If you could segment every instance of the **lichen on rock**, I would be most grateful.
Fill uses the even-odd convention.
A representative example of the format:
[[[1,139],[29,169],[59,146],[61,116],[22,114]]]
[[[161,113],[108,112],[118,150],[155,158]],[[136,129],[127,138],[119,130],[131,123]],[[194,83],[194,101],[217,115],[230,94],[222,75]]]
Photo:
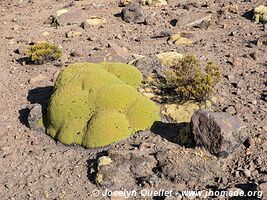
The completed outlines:
[[[98,147],[102,147],[117,142],[138,131],[150,128],[154,122],[160,120],[159,113],[159,108],[151,101],[140,94],[136,89],[141,85],[142,79],[142,75],[140,71],[133,66],[121,63],[110,63],[106,62],[97,64],[84,62],[86,63],[76,63],[64,69],[60,74],[56,82],[53,93],[48,108],[46,128],[49,135],[65,144],[80,144],[85,147],[93,148]]]

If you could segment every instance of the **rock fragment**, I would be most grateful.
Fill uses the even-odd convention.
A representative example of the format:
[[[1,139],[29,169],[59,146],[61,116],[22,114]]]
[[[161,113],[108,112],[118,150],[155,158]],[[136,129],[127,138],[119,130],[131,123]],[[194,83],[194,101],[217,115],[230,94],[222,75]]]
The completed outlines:
[[[175,43],[177,45],[188,45],[192,44],[192,41],[190,39],[183,37],[182,37],[180,33],[176,33],[178,34],[174,34],[169,37],[169,41],[172,43]]]
[[[101,17],[94,16],[90,18],[85,21],[86,24],[91,25],[98,25],[105,24],[106,23],[106,19]]]
[[[134,184],[136,180],[134,177],[147,177],[153,174],[153,169],[157,163],[155,158],[151,155],[141,155],[139,150],[128,152],[130,151],[123,151],[114,149],[110,149],[107,156],[101,157],[98,161],[96,177],[96,182],[100,185],[106,187],[113,187],[111,186],[120,187],[125,187],[125,182],[130,183]],[[132,185],[128,184],[126,185]]]
[[[240,145],[248,138],[248,134],[242,121],[235,116],[230,115],[229,113],[221,112],[212,112],[204,109],[200,109],[193,114],[191,121],[191,126],[192,132],[196,145],[203,147],[207,150],[212,154],[221,157],[226,157],[230,154]]]
[[[45,130],[44,125],[43,127],[42,114],[42,106],[39,104],[33,104],[29,106],[29,107],[28,124],[30,129],[33,130],[40,132],[44,132]]]
[[[76,38],[81,36],[82,34],[82,32],[76,31],[68,31],[70,32],[66,32],[65,35],[67,38]]]
[[[210,14],[206,16],[196,20],[187,24],[186,26],[190,27],[194,27],[203,29],[207,29],[211,24],[211,21],[212,15]]]
[[[177,52],[163,52],[156,55],[156,56],[160,61],[162,66],[166,67],[170,67],[176,64],[179,60],[183,58],[183,55]]]
[[[29,80],[29,84],[34,85],[35,85],[42,81],[46,78],[44,75],[41,74],[37,75],[38,76],[32,78]]]
[[[63,9],[58,11],[57,10],[56,15],[53,15],[51,16],[43,23],[48,24],[49,24],[53,26],[63,26],[76,24],[80,24],[84,21],[85,17],[85,16],[82,10],[80,9],[67,10],[69,9]]]
[[[254,19],[256,23],[267,23],[267,6],[261,5],[257,7],[254,10]]]
[[[172,180],[176,183],[182,184],[180,183],[186,182],[188,187],[193,186],[198,183],[198,184],[205,183],[213,177],[214,177],[222,170],[222,166],[215,157],[200,149],[189,149],[180,147],[178,151],[173,151],[169,149],[165,149],[157,153],[156,156],[158,162],[158,166],[161,170],[163,175],[168,179]]]
[[[141,4],[135,3],[130,3],[124,8],[123,9],[121,13],[122,18],[125,22],[130,23],[142,23],[146,20],[144,20],[143,11],[140,5]]]

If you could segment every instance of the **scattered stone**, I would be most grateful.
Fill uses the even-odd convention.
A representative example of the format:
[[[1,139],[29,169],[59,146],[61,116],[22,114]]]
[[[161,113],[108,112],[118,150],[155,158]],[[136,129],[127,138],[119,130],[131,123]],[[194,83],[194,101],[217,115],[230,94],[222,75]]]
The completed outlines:
[[[260,183],[262,184],[258,185],[257,189],[258,191],[262,191],[262,198],[261,196],[262,200],[267,200],[267,182],[263,182],[265,183]]]
[[[165,149],[157,153],[156,156],[158,162],[157,166],[161,169],[161,173],[168,179],[172,180],[175,184],[176,183],[182,184],[180,183],[186,182],[188,187],[193,186],[193,187],[197,184],[206,184],[206,181],[211,179],[211,177],[216,177],[220,172],[222,168],[216,157],[212,156],[206,152],[200,149],[190,149],[182,147],[178,147],[180,150],[172,151],[170,146],[169,148],[171,149]]]
[[[57,18],[58,17],[63,14],[70,12],[70,10],[66,9],[60,9],[62,10],[58,10],[56,13]]]
[[[97,162],[98,164],[98,170],[100,170],[102,166],[105,166],[113,164],[112,163],[112,162],[111,158],[110,158],[106,156],[103,156],[99,158]]]
[[[66,32],[66,34],[65,34],[67,38],[76,38],[81,36],[82,34],[82,32],[76,31],[68,31],[70,32]]]
[[[34,85],[35,85],[42,81],[46,78],[44,75],[40,74],[36,76],[37,77],[32,78],[29,80],[29,84]]]
[[[88,19],[84,22],[83,21],[82,26],[83,28],[88,25],[92,25],[92,26],[105,24],[106,23],[106,19],[101,17],[94,16]]]
[[[28,124],[30,129],[33,130],[40,132],[44,132],[45,130],[44,125],[43,127],[42,114],[42,106],[39,104],[33,104],[28,107],[29,111],[28,120]]]
[[[238,58],[233,58],[233,63],[232,61],[233,66],[238,67],[242,67],[243,62],[242,59]]]
[[[67,54],[65,53],[61,54],[63,55],[58,59],[58,63],[59,62],[63,64],[67,62],[68,62],[69,58]]]
[[[133,61],[131,61],[133,65],[139,69],[141,71],[145,78],[146,78],[153,74],[156,74],[157,77],[161,77],[165,75],[163,74],[162,70],[162,67],[159,59],[155,56],[148,56],[146,57],[138,55],[134,55],[135,58],[137,58]]]
[[[256,44],[258,47],[262,47],[263,45],[267,45],[267,34],[265,35],[264,35],[259,38],[258,39]]]
[[[226,108],[225,111],[226,112],[232,115],[236,114],[236,110],[234,106],[230,106]]]
[[[251,176],[251,171],[248,169],[246,168],[242,170],[242,172],[246,178],[250,178]]]
[[[248,138],[248,134],[242,121],[235,116],[230,115],[229,113],[219,112],[214,112],[208,111],[204,109],[200,109],[193,114],[191,121],[191,126],[193,135],[197,146],[203,147],[207,150],[212,154],[221,157],[226,157],[230,154],[240,145]]]
[[[267,7],[262,5],[259,6],[254,9],[254,19],[256,23],[267,23]]]
[[[169,40],[171,43],[175,43],[177,45],[187,45],[192,44],[192,41],[191,40],[184,37],[182,37],[180,33],[178,33],[170,36]]]
[[[143,15],[143,11],[140,5],[141,4],[135,3],[131,3],[126,6],[126,7],[122,9],[121,15],[123,20],[128,23],[144,23],[145,19]]]
[[[166,0],[141,0],[141,2],[143,5],[154,6],[164,6],[168,4],[168,1]]]
[[[52,19],[51,25],[62,26],[77,24],[81,24],[84,20],[85,16],[82,10],[80,9],[76,9],[70,10],[64,9],[57,11],[57,12],[56,16],[53,16]],[[51,21],[51,19],[47,20],[50,21]]]
[[[212,15],[210,14],[203,17],[199,17],[202,15],[197,16],[199,15],[194,16],[193,20],[192,17],[192,15],[186,16],[188,15],[184,16],[184,19],[178,20],[178,22],[180,26],[184,24],[185,26],[190,27],[203,28],[201,29],[207,28],[211,25],[211,21]]]
[[[83,57],[84,55],[85,54],[83,49],[78,48],[78,49],[73,50],[70,54],[71,56],[76,57]]]
[[[111,41],[108,45],[109,47],[115,51],[118,56],[126,60],[128,60],[130,56],[130,55],[126,47],[121,47],[114,43],[111,43]]]
[[[177,62],[178,61],[183,58],[183,55],[177,52],[163,52],[165,53],[160,53],[155,56],[160,60],[162,66],[166,67],[170,67],[176,64]]]
[[[50,33],[46,31],[42,33],[43,36],[47,36],[51,34]]]

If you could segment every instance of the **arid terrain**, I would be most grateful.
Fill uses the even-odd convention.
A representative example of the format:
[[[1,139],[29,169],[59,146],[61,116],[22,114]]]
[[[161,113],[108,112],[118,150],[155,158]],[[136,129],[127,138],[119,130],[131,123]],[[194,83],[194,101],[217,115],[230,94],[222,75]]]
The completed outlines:
[[[186,190],[231,190],[258,191],[260,184],[267,200],[267,38],[267,25],[254,23],[252,10],[259,5],[266,5],[266,0],[169,0],[166,6],[142,6],[144,20],[139,23],[128,23],[123,20],[120,14],[123,8],[118,0],[1,0],[0,5],[0,135],[0,199],[6,200],[43,199],[98,199],[123,199],[120,197],[94,196],[93,190],[104,194],[105,188],[114,191],[125,189],[139,191],[145,188],[149,190],[172,190],[179,192]],[[102,149],[88,149],[78,146],[66,146],[50,137],[44,133],[29,129],[27,125],[28,106],[35,103],[44,106],[48,100],[59,72],[70,64],[79,61],[103,61],[102,54],[115,46],[127,48],[127,54],[132,55],[136,54],[150,56],[163,52],[176,51],[182,54],[194,54],[203,62],[212,61],[220,67],[223,76],[216,86],[216,97],[215,110],[229,113],[244,121],[250,137],[226,158],[218,158],[201,149],[182,146],[177,140],[176,124],[163,123],[149,131],[141,132],[121,142]],[[26,47],[30,44],[45,41],[61,46],[64,55],[57,61],[36,65],[25,62]],[[49,18],[61,9],[78,10],[84,14],[72,17],[78,22],[69,25],[62,19],[61,24],[52,26]],[[113,162],[113,167],[102,169],[106,179],[99,184],[96,179],[96,161],[101,156],[109,156]],[[168,33],[188,32],[192,45],[179,45],[168,42]],[[87,25],[80,23],[93,16],[102,17],[107,21],[99,25]],[[191,27],[186,24],[211,14],[210,23]],[[145,197],[132,197],[128,199],[183,199],[178,195],[170,197],[153,195]],[[129,62],[134,58],[124,53],[113,61]],[[220,199],[261,199],[256,195],[248,197],[222,198]],[[215,199],[220,197],[209,197]]]

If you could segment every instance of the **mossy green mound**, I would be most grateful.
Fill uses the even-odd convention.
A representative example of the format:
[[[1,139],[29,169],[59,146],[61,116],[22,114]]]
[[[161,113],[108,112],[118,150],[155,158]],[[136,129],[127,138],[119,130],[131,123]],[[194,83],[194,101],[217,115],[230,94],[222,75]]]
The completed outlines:
[[[159,109],[155,103],[144,97],[136,90],[141,85],[142,79],[142,75],[140,71],[134,67],[130,65],[119,63],[102,63],[98,64],[92,63],[75,63],[62,71],[57,79],[51,99],[48,108],[46,124],[47,132],[49,135],[65,144],[80,144],[88,148],[102,147],[119,141],[140,130],[144,130],[151,127],[154,122],[160,120],[159,113]]]

